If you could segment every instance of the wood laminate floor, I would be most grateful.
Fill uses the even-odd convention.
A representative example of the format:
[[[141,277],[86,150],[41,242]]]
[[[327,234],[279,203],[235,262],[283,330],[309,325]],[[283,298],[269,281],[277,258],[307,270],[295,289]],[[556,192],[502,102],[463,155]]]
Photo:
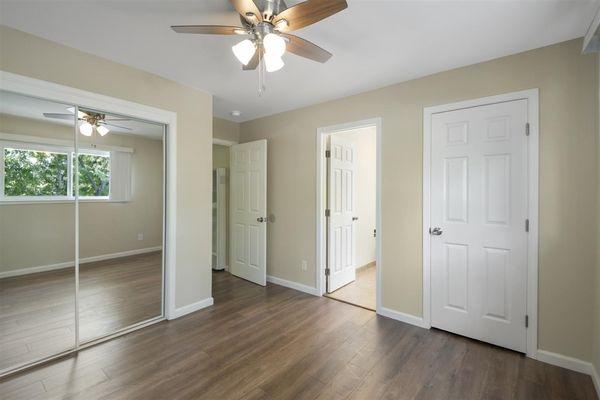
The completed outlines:
[[[594,388],[588,376],[532,360],[513,352],[436,330],[425,330],[380,316],[370,311],[326,298],[313,296],[272,284],[264,288],[221,272],[213,274],[213,294],[216,305],[172,321],[166,321],[82,351],[77,356],[58,361],[0,382],[0,397],[5,400],[16,399],[169,399],[415,399],[596,399]]]
[[[49,356],[74,347],[75,339],[75,281],[73,268],[0,279],[0,370]],[[119,258],[80,265],[80,334],[82,342],[93,339],[161,314],[162,274],[161,251],[145,254]]]
[[[351,304],[356,305],[375,311],[376,307],[376,265],[373,263],[356,270],[356,277],[355,281],[348,284],[331,293],[327,294],[328,297]]]

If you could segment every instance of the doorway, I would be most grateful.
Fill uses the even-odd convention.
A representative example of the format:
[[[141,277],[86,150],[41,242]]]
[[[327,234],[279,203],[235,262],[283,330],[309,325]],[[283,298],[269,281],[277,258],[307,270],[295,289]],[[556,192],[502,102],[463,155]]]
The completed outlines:
[[[267,223],[271,220],[267,216],[267,140],[261,140],[240,144],[230,144],[226,149],[214,140],[213,149],[213,271],[218,272],[227,270],[230,274],[262,286],[266,286],[266,247]]]
[[[381,274],[380,251],[380,198],[379,194],[380,182],[380,140],[381,124],[379,119],[363,121],[319,129],[317,139],[317,266],[319,293],[330,298],[374,311],[379,309],[381,292],[380,279]]]

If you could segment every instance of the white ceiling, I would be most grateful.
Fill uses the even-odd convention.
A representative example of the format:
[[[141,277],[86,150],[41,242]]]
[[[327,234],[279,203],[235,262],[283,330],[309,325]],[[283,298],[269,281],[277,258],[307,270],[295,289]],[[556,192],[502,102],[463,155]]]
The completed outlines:
[[[42,121],[50,124],[73,125],[75,119],[67,120],[48,118],[42,114],[49,113],[69,114],[69,108],[74,106],[26,96],[5,91],[0,91],[0,114],[12,115]],[[164,125],[132,119],[133,120],[113,122],[118,126],[109,126],[110,130],[109,134],[132,135],[141,136],[162,141]],[[106,119],[117,118],[123,118],[120,116],[106,114]],[[124,127],[129,129],[123,129],[119,127]]]
[[[257,72],[242,71],[230,48],[241,38],[232,36],[182,35],[174,33],[169,27],[176,24],[215,24],[238,25],[239,19],[227,0],[0,0],[0,23],[125,64],[157,74],[214,94],[214,115],[236,121],[243,121],[345,96],[442,71],[491,59],[583,36],[598,7],[598,0],[559,1],[551,0],[527,1],[454,1],[348,0],[349,7],[345,11],[295,33],[325,48],[335,55],[327,64],[320,64],[289,54],[283,57],[286,65],[282,70],[267,75],[267,91],[260,99],[257,94]],[[231,117],[232,110],[241,110],[241,117]],[[300,2],[289,0],[288,6]]]

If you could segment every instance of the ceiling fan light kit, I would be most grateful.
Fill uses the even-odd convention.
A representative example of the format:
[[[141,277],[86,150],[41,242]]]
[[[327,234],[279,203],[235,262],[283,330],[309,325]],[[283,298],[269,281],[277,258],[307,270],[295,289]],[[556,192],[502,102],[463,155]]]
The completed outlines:
[[[131,128],[114,124],[112,121],[129,121],[129,118],[113,117],[109,119],[105,114],[95,112],[78,110],[79,132],[83,135],[89,137],[96,131],[100,136],[104,136],[110,132],[109,126],[123,130],[131,131]],[[66,110],[70,113],[69,114],[57,113],[43,113],[44,117],[53,119],[68,120],[74,121],[75,107],[68,107]]]
[[[347,8],[347,0],[308,0],[288,8],[284,0],[229,0],[239,14],[242,27],[215,25],[194,25],[170,26],[177,33],[197,34],[250,35],[250,39],[245,39],[233,46],[232,50],[235,56],[243,65],[242,70],[254,70],[261,65],[259,69],[259,95],[264,89],[262,71],[273,72],[280,70],[284,65],[282,57],[286,50],[299,56],[323,63],[329,60],[332,54],[312,43],[297,36],[287,33],[316,23]]]

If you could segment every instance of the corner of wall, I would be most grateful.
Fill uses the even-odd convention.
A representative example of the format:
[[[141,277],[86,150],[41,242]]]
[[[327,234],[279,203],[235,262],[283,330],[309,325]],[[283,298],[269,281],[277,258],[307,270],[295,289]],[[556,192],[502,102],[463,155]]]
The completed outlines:
[[[240,138],[240,124],[236,122],[231,121],[216,117],[213,117],[213,138],[221,139],[234,142],[239,144]]]

